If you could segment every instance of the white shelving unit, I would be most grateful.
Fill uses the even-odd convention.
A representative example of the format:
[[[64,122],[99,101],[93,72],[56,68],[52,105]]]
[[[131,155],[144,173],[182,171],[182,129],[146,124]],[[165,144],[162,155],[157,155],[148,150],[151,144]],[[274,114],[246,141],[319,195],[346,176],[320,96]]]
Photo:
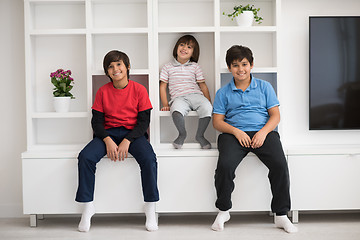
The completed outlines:
[[[150,130],[151,142],[155,148],[168,148],[177,133],[169,113],[160,111],[158,80],[160,68],[172,59],[172,50],[177,39],[184,34],[193,34],[200,43],[201,52],[199,63],[203,69],[212,100],[216,91],[227,82],[230,76],[224,60],[226,49],[235,44],[247,45],[254,51],[255,61],[254,74],[260,73],[263,78],[268,79],[276,86],[277,80],[278,32],[277,21],[281,1],[275,0],[255,1],[256,6],[261,8],[260,14],[265,18],[261,25],[249,27],[237,27],[234,22],[221,13],[230,11],[235,4],[247,4],[247,1],[209,0],[181,1],[160,0],[156,1],[138,0],[134,1],[94,0],[25,0],[26,81],[27,87],[27,105],[28,151],[42,149],[50,136],[54,140],[45,150],[56,148],[57,143],[86,144],[92,137],[89,121],[91,117],[90,110],[93,100],[95,81],[105,83],[107,79],[103,74],[102,61],[105,54],[112,49],[118,49],[127,53],[131,61],[131,78],[146,85],[154,107]],[[50,82],[49,73],[59,68],[71,69],[75,80],[73,92],[76,99],[71,101],[71,112],[64,114],[55,113],[52,104],[52,86]],[[196,148],[198,145],[191,134],[196,131],[198,115],[194,112],[189,115],[187,122],[189,135],[184,148]],[[211,126],[207,129],[206,136],[215,146],[217,134]],[[176,9],[186,9],[186,11],[176,11]],[[75,119],[77,123],[69,124]]]
[[[213,179],[213,167],[207,172],[202,171],[203,167],[214,166],[217,156],[217,149],[200,150],[192,135],[197,129],[197,115],[193,111],[186,119],[188,137],[183,150],[173,151],[171,144],[177,133],[169,112],[160,112],[159,83],[158,77],[161,67],[172,59],[172,50],[176,41],[183,34],[193,34],[200,43],[200,56],[199,63],[203,70],[212,100],[214,99],[216,90],[225,84],[231,76],[225,64],[225,51],[234,44],[246,45],[253,50],[255,57],[255,65],[253,73],[272,83],[276,89],[279,81],[278,64],[278,28],[280,8],[280,0],[259,0],[251,1],[225,0],[54,0],[24,0],[25,21],[27,140],[27,151],[22,154],[23,165],[24,214],[78,213],[77,204],[73,201],[77,184],[76,175],[77,154],[93,136],[90,124],[93,98],[97,88],[108,81],[102,70],[102,59],[108,51],[115,49],[123,51],[129,55],[131,63],[130,78],[145,85],[153,105],[150,128],[150,140],[157,154],[159,162],[159,184],[164,204],[159,203],[158,207],[159,211],[187,211],[186,206],[173,210],[166,200],[173,197],[166,178],[173,175],[172,188],[182,191],[187,191],[182,186],[183,172],[179,171],[180,166],[189,167],[190,163],[183,162],[183,158],[197,162],[194,174],[188,176],[200,184],[182,195],[189,197],[200,189],[210,189],[204,199],[213,200],[215,196],[207,180]],[[59,68],[70,69],[75,80],[75,85],[72,92],[76,98],[71,101],[70,113],[55,113],[52,106],[52,87],[49,74]],[[249,27],[238,27],[222,12],[230,12],[234,5],[252,3],[261,8],[260,15],[265,19],[261,25]],[[105,185],[106,179],[123,178],[131,174],[121,170],[122,166],[111,163],[106,158],[100,166],[105,172],[107,168],[113,168],[120,173],[101,177],[97,184],[97,195],[113,186]],[[127,200],[120,196],[114,197],[127,206],[126,212],[143,212],[139,201],[140,178],[137,178],[131,189],[135,189],[136,194],[130,194]],[[250,201],[235,210],[260,210],[269,209],[269,193],[267,189],[256,194],[257,199],[261,194],[265,202],[254,205]],[[106,205],[103,201],[104,197],[98,196],[97,212],[124,212],[125,210]],[[210,124],[206,132],[206,136],[216,148],[217,133]],[[214,211],[213,202],[207,202],[199,211]],[[52,195],[61,196],[62,202],[52,204],[50,200]],[[133,169],[133,161],[130,159],[121,164]],[[254,167],[258,162],[250,160],[247,164]],[[64,171],[71,180],[63,181]],[[61,186],[57,188],[50,188],[49,183]],[[268,188],[265,175],[264,186]],[[46,169],[52,169],[50,176]],[[174,166],[168,163],[173,160]],[[41,193],[42,199],[37,198]]]

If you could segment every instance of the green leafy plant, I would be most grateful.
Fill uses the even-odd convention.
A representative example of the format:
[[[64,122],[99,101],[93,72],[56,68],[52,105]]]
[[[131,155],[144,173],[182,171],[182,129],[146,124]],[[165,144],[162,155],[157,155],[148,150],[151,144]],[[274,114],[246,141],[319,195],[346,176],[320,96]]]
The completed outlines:
[[[70,93],[70,91],[73,87],[74,86],[70,85],[74,83],[74,79],[70,76],[72,74],[70,70],[65,71],[62,69],[58,69],[57,71],[53,72],[50,74],[51,82],[54,86],[54,90],[53,95],[55,97],[71,97],[71,99],[72,99],[76,98]]]
[[[256,22],[256,23],[261,24],[263,19],[262,17],[258,16],[258,12],[260,11],[260,8],[255,8],[255,6],[253,5],[248,4],[245,6],[241,5],[233,7],[234,10],[235,11],[229,14],[225,14],[227,13],[223,12],[223,15],[225,15],[231,18],[232,21],[236,16],[237,16],[245,11],[252,11],[254,14],[254,18]]]

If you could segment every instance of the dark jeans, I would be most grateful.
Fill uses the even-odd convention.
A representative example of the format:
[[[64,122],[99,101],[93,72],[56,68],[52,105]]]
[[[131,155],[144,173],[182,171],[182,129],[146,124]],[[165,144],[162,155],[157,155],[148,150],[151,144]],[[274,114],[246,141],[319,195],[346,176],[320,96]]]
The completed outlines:
[[[222,211],[227,211],[232,207],[231,196],[234,189],[234,185],[235,171],[242,160],[249,152],[253,152],[266,166],[269,170],[268,179],[269,177],[273,197],[271,204],[271,208],[273,212],[279,215],[285,215],[290,209],[290,199],[289,188],[290,184],[289,179],[289,173],[287,163],[280,140],[279,134],[273,130],[267,136],[262,147],[256,149],[243,147],[242,147],[234,135],[225,133],[219,135],[218,142],[219,157],[215,174],[215,184],[217,195],[216,207]],[[253,137],[256,132],[246,132],[251,138]]]
[[[95,137],[92,141],[88,143],[78,156],[78,188],[75,201],[80,202],[88,202],[93,201],[95,179],[96,165],[106,154],[106,144],[99,138]],[[147,202],[155,202],[159,200],[159,195],[157,185],[157,159],[152,147],[145,137],[145,136],[138,138],[131,143],[129,147],[129,152],[136,160],[140,167],[141,173],[141,178],[144,201]],[[121,127],[108,129],[106,130],[117,145],[118,145],[129,132],[126,128]]]

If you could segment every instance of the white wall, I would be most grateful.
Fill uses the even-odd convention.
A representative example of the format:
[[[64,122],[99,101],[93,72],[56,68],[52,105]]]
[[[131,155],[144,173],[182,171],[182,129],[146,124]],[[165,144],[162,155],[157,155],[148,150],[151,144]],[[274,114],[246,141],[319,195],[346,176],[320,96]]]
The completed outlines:
[[[282,21],[281,26],[282,34],[280,47],[281,47],[280,61],[281,71],[281,93],[280,98],[282,122],[282,137],[284,145],[331,144],[360,144],[360,130],[354,131],[347,130],[345,131],[309,131],[308,117],[309,95],[308,73],[309,69],[309,29],[308,27],[309,23],[308,16],[336,15],[359,15],[360,11],[360,1],[356,0],[345,0],[340,2],[333,0],[282,0]],[[334,61],[334,68],[336,66]]]
[[[284,145],[307,144],[360,144],[360,131],[308,131],[308,124],[308,15],[357,15],[360,11],[360,0],[344,0],[340,2],[333,0],[282,0],[281,45],[280,63],[281,69],[281,82],[279,86],[282,118],[282,137]],[[23,7],[23,0],[0,0],[0,51],[1,55],[0,60],[1,87],[0,100],[2,107],[0,121],[1,130],[0,149],[0,217],[22,217],[21,153],[26,149],[25,104],[24,61]]]
[[[0,99],[1,106],[0,125],[1,130],[0,149],[0,217],[17,217],[22,216],[22,194],[21,153],[26,150],[26,133],[25,110],[25,79],[24,48],[23,0],[0,0],[0,31],[1,35],[0,40]]]

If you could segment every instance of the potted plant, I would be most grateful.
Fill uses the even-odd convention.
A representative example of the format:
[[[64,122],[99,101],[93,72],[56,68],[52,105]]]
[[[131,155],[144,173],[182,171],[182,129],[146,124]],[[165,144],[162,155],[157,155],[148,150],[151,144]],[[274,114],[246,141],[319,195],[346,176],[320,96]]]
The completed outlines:
[[[243,5],[235,6],[233,9],[235,10],[231,13],[227,15],[224,11],[223,14],[231,18],[231,20],[236,19],[238,26],[252,26],[254,19],[256,23],[261,24],[263,19],[262,17],[258,16],[258,12],[260,11],[260,8],[255,8],[255,6],[253,5],[248,4],[244,6]]]
[[[53,90],[54,103],[55,111],[58,112],[67,112],[69,111],[70,103],[70,99],[74,99],[75,97],[70,92],[70,90],[74,87],[70,84],[74,84],[74,80],[71,76],[71,70],[64,71],[63,69],[59,69],[50,74],[51,82],[54,86]]]

